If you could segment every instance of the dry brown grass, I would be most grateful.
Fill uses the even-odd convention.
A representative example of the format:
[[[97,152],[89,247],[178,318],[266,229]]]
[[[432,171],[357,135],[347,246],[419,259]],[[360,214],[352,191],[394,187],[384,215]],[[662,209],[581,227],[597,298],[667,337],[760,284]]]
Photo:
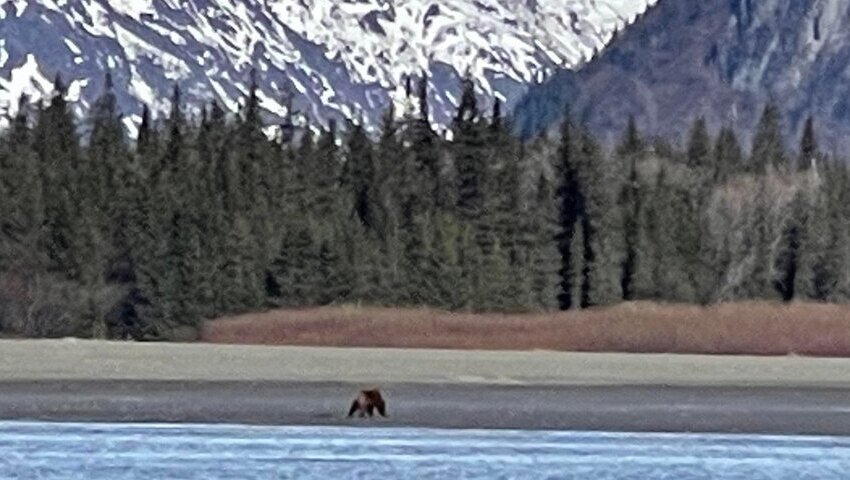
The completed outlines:
[[[613,307],[574,312],[513,315],[454,313],[423,309],[395,309],[348,307],[334,307],[299,310],[281,310],[208,321],[202,329],[202,341],[215,343],[358,347],[443,348],[455,349],[518,350],[540,349],[566,351],[777,355],[850,356],[850,306],[813,304],[730,303],[706,307],[644,303],[629,303]]]

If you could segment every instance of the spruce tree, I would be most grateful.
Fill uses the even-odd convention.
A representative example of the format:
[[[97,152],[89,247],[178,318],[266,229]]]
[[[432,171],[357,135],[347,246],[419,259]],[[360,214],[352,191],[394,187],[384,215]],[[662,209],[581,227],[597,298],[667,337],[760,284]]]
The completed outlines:
[[[93,106],[90,114],[91,132],[88,151],[88,161],[81,174],[85,183],[84,187],[92,197],[92,204],[96,209],[101,210],[103,215],[113,217],[116,212],[107,212],[107,206],[110,196],[118,190],[116,183],[119,173],[128,155],[128,150],[125,140],[125,135],[118,108],[111,74],[107,72],[104,82],[104,90]]]
[[[780,243],[775,262],[775,270],[778,276],[774,281],[774,286],[783,301],[788,302],[795,298],[795,288],[797,284],[797,277],[800,266],[800,253],[802,237],[802,231],[808,209],[803,194],[798,192],[792,201],[789,213],[785,219]]]
[[[95,227],[100,228],[109,225],[105,230],[108,234],[112,251],[107,273],[108,278],[125,283],[133,276],[130,254],[130,242],[127,237],[129,216],[136,183],[125,184],[132,168],[132,162],[115,96],[111,74],[107,73],[104,84],[104,91],[94,105],[90,115],[92,129],[84,165],[81,168],[81,189],[88,193],[85,203]]]
[[[152,177],[153,171],[155,167],[154,160],[158,158],[159,146],[159,140],[151,115],[149,107],[143,104],[143,109],[141,115],[141,119],[136,139],[136,158],[142,172],[146,172],[146,177]]]
[[[829,258],[829,253],[831,240],[830,235],[828,194],[822,190],[816,193],[807,233],[807,241],[805,245],[807,260],[800,273],[802,287],[801,292],[809,299],[819,301],[826,301],[831,295],[835,282],[835,274],[831,266],[834,259]]]
[[[313,197],[310,207],[311,211],[316,218],[327,219],[339,214],[340,210],[339,185],[341,166],[340,150],[337,145],[338,134],[336,121],[331,120],[327,128],[321,134],[318,140],[314,154],[308,170],[309,174],[312,179],[311,187],[314,189],[311,195]]]
[[[458,291],[459,307],[465,310],[476,310],[480,307],[483,277],[482,272],[484,267],[483,262],[484,254],[476,241],[475,229],[471,224],[461,222],[460,232],[458,236],[458,243],[460,275],[461,280]]]
[[[313,164],[315,160],[316,150],[315,139],[310,125],[306,125],[293,152],[293,179],[290,185],[286,185],[291,199],[296,202],[295,206],[299,211],[312,213],[313,197],[314,192],[312,174]]]
[[[429,211],[438,205],[444,208],[452,206],[444,203],[447,196],[444,192],[448,186],[442,177],[441,173],[440,150],[439,139],[431,127],[427,87],[428,79],[424,72],[418,83],[418,91],[419,109],[418,114],[412,121],[408,130],[410,139],[410,151],[412,155],[418,193],[420,199],[422,211]]]
[[[188,125],[184,116],[180,88],[175,86],[171,101],[171,112],[167,122],[168,135],[160,162],[161,168],[156,197],[163,200],[161,230],[166,247],[162,265],[161,277],[166,288],[161,294],[165,314],[160,320],[159,333],[170,338],[183,335],[184,327],[191,329],[197,328],[200,320],[200,314],[197,301],[202,282],[209,281],[198,274],[201,265],[200,250],[200,226],[198,222],[198,170],[190,153],[190,145],[188,139]]]
[[[433,255],[432,246],[434,225],[431,216],[426,213],[415,215],[408,223],[402,224],[402,244],[404,248],[402,266],[405,288],[403,297],[406,304],[413,306],[422,306],[435,304],[439,302],[439,292],[436,282],[438,278],[436,267],[433,262]]]
[[[164,314],[160,303],[163,297],[162,275],[167,267],[166,261],[167,246],[163,239],[166,214],[162,209],[171,205],[162,194],[164,190],[157,182],[161,177],[156,169],[159,161],[160,143],[159,133],[153,124],[148,107],[144,106],[142,114],[142,118],[137,135],[134,162],[138,168],[138,186],[133,207],[130,211],[127,237],[130,242],[130,249],[134,267],[136,291],[136,300],[133,305],[127,305],[127,320],[135,316],[136,328],[132,330],[133,338],[158,337],[157,324]],[[117,332],[121,337],[125,332]]]
[[[711,293],[706,286],[712,283],[714,278],[707,267],[706,258],[708,251],[708,237],[704,229],[703,214],[705,195],[700,177],[694,176],[673,187],[675,219],[673,223],[674,232],[673,239],[676,244],[676,264],[675,271],[678,277],[679,288],[676,294],[680,301],[705,304],[709,301]]]
[[[146,230],[146,222],[150,207],[147,203],[145,184],[145,175],[136,156],[128,153],[116,172],[114,205],[111,209],[114,213],[112,222],[114,230],[118,234],[113,236],[115,254],[115,261],[108,270],[111,280],[125,284],[125,292],[112,316],[110,337],[126,339],[132,338],[138,340],[144,338],[144,326],[143,311],[147,302],[140,282],[142,258],[146,253],[147,238],[151,233]]]
[[[397,181],[398,163],[398,154],[402,148],[398,138],[398,125],[395,116],[395,109],[391,103],[381,117],[380,132],[376,147],[376,166],[378,187],[382,194],[388,194],[388,191],[392,189],[391,183]],[[382,203],[390,200],[382,197]],[[387,208],[388,204],[383,206]]]
[[[523,223],[527,221],[524,209],[525,195],[523,184],[525,175],[518,146],[509,131],[509,127],[501,116],[501,104],[497,99],[494,105],[488,133],[490,157],[494,172],[494,187],[491,191],[488,207],[493,221],[494,235],[500,247],[500,255],[503,255],[512,279],[505,294],[509,301],[501,303],[501,308],[516,310],[527,307],[530,301],[530,272],[527,259],[532,240],[531,236],[523,230]],[[497,264],[502,259],[496,259]]]
[[[398,216],[398,199],[395,194],[397,185],[397,155],[401,148],[397,138],[397,126],[393,107],[389,106],[382,117],[379,137],[373,147],[373,166],[374,170],[373,181],[371,188],[375,222],[375,230],[381,242],[385,243],[392,234],[397,224]]]
[[[819,155],[817,141],[814,126],[814,120],[810,115],[806,120],[801,140],[799,157],[798,158],[798,168],[801,170],[806,170],[817,161]]]
[[[850,203],[850,171],[845,164],[839,162],[836,166],[837,172],[832,179],[834,184],[831,190],[831,199],[830,197],[832,235],[831,254],[837,273],[836,286],[830,299],[833,302],[847,302],[850,298],[850,214],[844,206]]]
[[[357,219],[349,219],[345,222],[346,250],[347,260],[350,270],[350,284],[347,300],[372,305],[383,304],[386,300],[390,287],[384,274],[386,269],[385,258],[380,248],[379,242],[374,232],[367,230]]]
[[[256,70],[252,70],[248,94],[237,129],[237,136],[234,153],[240,181],[240,207],[246,216],[251,228],[251,235],[254,241],[244,247],[251,250],[248,254],[253,260],[250,268],[253,272],[249,274],[250,284],[244,287],[252,291],[256,299],[255,307],[262,303],[261,286],[265,271],[272,258],[279,243],[277,226],[272,216],[271,206],[276,189],[275,176],[271,174],[271,153],[268,140],[263,132],[258,80]]]
[[[621,206],[623,218],[623,231],[625,251],[621,267],[621,277],[620,282],[623,300],[628,301],[634,300],[636,295],[635,280],[638,266],[639,244],[639,224],[642,213],[642,202],[638,172],[638,164],[642,151],[642,143],[634,123],[634,118],[630,117],[627,129],[618,149],[618,154],[625,162],[628,167],[628,176],[621,192]]]
[[[627,126],[616,152],[622,159],[626,160],[626,164],[630,163],[628,160],[632,155],[637,154],[643,151],[645,147],[642,139],[638,130],[634,116],[630,116],[628,121]]]
[[[188,126],[183,112],[182,95],[179,85],[175,84],[172,91],[170,114],[166,122],[167,136],[159,163],[161,169],[160,174],[168,176],[162,182],[178,182],[187,167],[186,158],[188,151],[185,141],[185,136]],[[176,202],[188,197],[191,193],[182,185],[174,185],[173,195]]]
[[[340,303],[348,298],[352,289],[353,267],[344,250],[345,243],[337,236],[343,233],[334,228],[329,230],[320,238],[318,256],[318,277],[321,283],[321,287],[318,291],[318,304],[325,305]]]
[[[271,271],[279,290],[279,298],[276,302],[282,306],[294,307],[309,306],[317,304],[319,299],[319,292],[323,287],[319,272],[319,248],[311,228],[307,223],[289,225],[285,232],[278,255],[272,264]]]
[[[546,310],[559,306],[559,291],[560,277],[559,273],[560,255],[558,243],[554,241],[558,224],[555,201],[555,193],[551,183],[544,173],[538,177],[533,199],[533,206],[528,215],[527,233],[530,237],[529,266],[531,278],[531,290],[534,305],[538,308]],[[569,282],[571,286],[575,282]]]
[[[95,266],[86,262],[91,259],[85,255],[82,237],[81,213],[79,208],[82,192],[79,191],[79,169],[81,156],[76,126],[71,112],[65,99],[66,87],[58,74],[54,83],[54,93],[49,105],[39,114],[34,133],[35,137],[34,146],[39,159],[44,197],[44,208],[45,218],[41,246],[47,253],[51,263],[51,269],[63,272],[69,279],[81,279],[84,274],[83,269],[89,270]]]
[[[606,162],[600,145],[588,131],[583,129],[581,135],[578,162],[579,189],[581,194],[582,257],[583,265],[580,292],[580,307],[585,308],[606,304],[620,297],[619,267],[612,242],[614,235],[612,221],[615,217],[611,215],[614,206],[614,199],[609,197],[611,190],[605,187],[613,180],[606,169]]]
[[[512,283],[518,279],[512,276],[508,257],[497,240],[489,252],[483,255],[482,264],[482,269],[487,273],[482,279],[476,303],[478,309],[485,311],[508,311],[519,310],[514,303]]]
[[[781,117],[778,107],[772,102],[766,105],[756,129],[750,162],[750,170],[759,173],[764,172],[768,166],[778,167],[786,165],[782,134]]]
[[[402,150],[402,144],[399,140],[399,126],[396,120],[394,107],[390,105],[384,113],[381,120],[380,136],[376,148],[376,193],[381,213],[382,221],[380,232],[380,238],[385,242],[395,235],[407,203],[404,193],[405,178],[404,157]]]
[[[711,139],[708,132],[704,117],[699,117],[694,123],[690,131],[687,149],[687,162],[690,167],[702,169],[709,168],[712,162],[711,154],[712,152]]]
[[[228,216],[226,197],[230,156],[225,153],[228,148],[228,127],[224,112],[214,101],[209,107],[204,109],[202,121],[195,140],[195,150],[198,177],[197,184],[197,220],[203,231],[199,243],[200,253],[199,276],[205,279],[199,286],[198,299],[201,314],[206,318],[211,318],[219,313],[216,302],[217,292],[227,288],[227,279],[222,277],[221,266],[224,261],[223,257],[222,238],[226,235]]]
[[[196,330],[200,325],[201,316],[200,301],[200,293],[203,289],[201,283],[209,280],[199,276],[199,268],[201,264],[200,240],[197,228],[197,220],[189,210],[181,208],[174,212],[171,221],[170,235],[168,239],[170,246],[169,256],[173,259],[175,270],[165,273],[174,289],[166,297],[171,304],[164,328],[167,336],[174,338],[184,326]]]
[[[381,226],[379,200],[375,189],[376,183],[375,161],[371,142],[362,126],[358,124],[350,126],[346,142],[346,159],[342,181],[344,192],[349,198],[346,205],[350,210],[349,214],[355,217],[368,231],[377,232]]]
[[[460,257],[459,242],[462,228],[454,215],[446,212],[438,212],[433,221],[432,231],[433,237],[430,242],[431,250],[435,301],[434,305],[442,308],[455,309],[462,307],[462,299],[458,293],[458,289],[462,281],[462,269],[460,265]]]
[[[312,132],[309,127],[303,131],[297,147],[292,154],[291,179],[285,186],[286,208],[281,243],[270,270],[279,290],[279,298],[275,302],[288,307],[317,305],[321,284],[318,271],[319,240],[316,225],[322,219],[314,219],[312,208],[314,191],[311,175],[316,151]]]
[[[841,202],[846,199],[847,174],[844,166],[833,165],[828,167],[831,171],[825,177],[816,192],[802,249],[804,253],[799,274],[801,285],[800,293],[813,300],[825,302],[846,300],[847,296],[848,275],[847,271],[850,258],[848,247],[847,217]]]
[[[597,256],[593,242],[596,234],[591,218],[587,215],[581,216],[581,230],[582,262],[581,279],[579,303],[581,308],[585,309],[594,306],[593,291],[594,272],[593,268],[597,260]]]
[[[650,195],[645,215],[644,233],[646,240],[645,244],[648,251],[644,264],[652,282],[647,288],[645,295],[650,298],[664,300],[676,300],[683,280],[677,274],[677,264],[678,252],[674,236],[670,234],[676,227],[670,225],[670,221],[677,218],[675,207],[676,202],[666,166],[662,164],[658,170],[654,182],[654,188]]]
[[[556,167],[557,181],[556,198],[558,205],[558,229],[555,237],[561,258],[560,279],[560,286],[558,294],[559,307],[563,310],[573,309],[573,284],[571,272],[573,271],[574,255],[572,248],[576,225],[585,214],[585,198],[581,189],[578,166],[579,146],[569,114],[561,127],[560,143]]]
[[[714,163],[715,167],[714,178],[715,184],[724,183],[735,174],[742,171],[743,161],[743,153],[734,130],[730,127],[723,127],[720,131],[714,147]]]
[[[768,197],[766,185],[767,179],[758,177],[758,193],[756,197],[756,203],[751,214],[750,229],[746,237],[751,267],[744,283],[744,295],[750,299],[771,299],[776,296],[772,278],[773,265],[771,247],[770,209],[769,205],[771,201]]]
[[[457,211],[461,220],[477,226],[485,214],[485,186],[487,182],[487,168],[484,152],[484,134],[478,108],[473,82],[468,78],[464,80],[462,96],[452,126],[454,135],[453,144],[455,166],[457,171]]]
[[[0,272],[18,268],[37,271],[46,267],[42,253],[37,247],[44,215],[44,198],[38,160],[34,152],[33,133],[31,129],[26,97],[22,96],[19,102],[19,108],[9,128],[0,140],[0,201],[0,237],[2,241],[0,255]]]
[[[468,228],[461,243],[462,255],[463,275],[470,288],[467,305],[468,308],[481,308],[483,284],[488,273],[483,259],[491,252],[496,240],[492,204],[491,185],[493,181],[491,167],[488,163],[486,123],[481,120],[472,80],[466,77],[463,84],[463,91],[458,109],[452,125],[454,135],[452,149],[457,177],[456,212],[459,221]]]
[[[222,241],[222,249],[225,253],[222,258],[221,267],[223,283],[217,289],[217,297],[220,303],[219,310],[228,313],[242,312],[254,310],[265,301],[266,277],[258,275],[256,265],[256,256],[252,250],[255,240],[252,234],[252,226],[247,216],[241,215],[231,215],[227,230]]]
[[[145,241],[139,237],[151,234],[145,231],[144,217],[147,213],[145,204],[144,175],[137,155],[131,154],[126,138],[113,87],[111,75],[107,73],[104,84],[104,91],[93,107],[90,119],[92,129],[83,167],[80,175],[82,188],[89,193],[84,202],[90,229],[102,231],[109,248],[90,247],[102,256],[108,253],[108,263],[106,267],[106,279],[121,286],[122,294],[117,304],[110,312],[106,331],[101,333],[111,338],[140,339],[144,336],[143,320],[145,297],[140,284],[140,256],[147,254],[140,244]],[[147,136],[150,124],[149,112],[145,109],[140,133]],[[140,149],[145,150],[147,139],[142,138]]]

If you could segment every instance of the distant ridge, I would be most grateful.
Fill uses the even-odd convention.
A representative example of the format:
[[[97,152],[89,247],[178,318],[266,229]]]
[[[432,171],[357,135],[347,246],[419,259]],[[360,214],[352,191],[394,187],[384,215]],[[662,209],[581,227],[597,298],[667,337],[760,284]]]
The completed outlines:
[[[698,2],[663,0],[627,29],[617,35],[609,47],[577,72],[563,70],[541,85],[531,87],[529,93],[519,101],[515,114],[518,127],[526,137],[545,131],[559,121],[564,107],[568,102],[575,116],[610,143],[619,135],[630,115],[635,115],[645,133],[676,139],[684,134],[695,117],[704,116],[713,131],[725,124],[737,127],[743,133],[752,131],[764,105],[771,100],[780,105],[789,146],[795,146],[806,116],[814,116],[822,146],[826,149],[839,152],[850,146],[850,31],[846,27],[850,21],[850,3],[840,0],[761,0],[707,0]]]

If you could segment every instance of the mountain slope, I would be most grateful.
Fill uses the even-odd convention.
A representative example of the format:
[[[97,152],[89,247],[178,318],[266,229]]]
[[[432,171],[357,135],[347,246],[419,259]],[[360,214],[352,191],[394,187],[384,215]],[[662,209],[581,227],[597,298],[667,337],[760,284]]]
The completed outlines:
[[[70,96],[82,110],[98,95],[105,70],[112,71],[122,108],[129,114],[138,113],[140,101],[161,112],[168,108],[168,94],[173,83],[180,83],[190,100],[216,98],[233,111],[244,92],[252,65],[261,71],[263,107],[273,114],[284,113],[284,89],[296,94],[296,107],[313,119],[324,120],[333,117],[364,118],[373,124],[390,101],[403,104],[403,76],[428,69],[434,91],[434,122],[446,122],[461,73],[472,72],[481,94],[502,96],[509,104],[521,94],[525,83],[556,68],[574,66],[605,42],[610,35],[655,0],[337,0],[58,0],[14,0],[0,4],[0,113],[15,111],[18,96],[25,91],[37,98],[50,90],[53,74],[61,72],[71,84]]]
[[[565,104],[570,103],[573,112],[593,129],[602,133],[610,144],[624,127],[629,115],[635,115],[647,133],[681,138],[695,116],[703,115],[714,129],[724,124],[736,125],[742,133],[752,130],[765,103],[772,99],[783,111],[789,146],[796,146],[797,137],[807,116],[814,115],[822,142],[827,148],[840,150],[850,146],[850,31],[846,27],[850,21],[850,4],[844,0],[705,0],[699,2],[663,0],[620,36],[602,55],[577,72],[560,71],[544,84],[533,87],[517,107],[516,116],[523,133],[529,135],[548,129],[560,119]]]

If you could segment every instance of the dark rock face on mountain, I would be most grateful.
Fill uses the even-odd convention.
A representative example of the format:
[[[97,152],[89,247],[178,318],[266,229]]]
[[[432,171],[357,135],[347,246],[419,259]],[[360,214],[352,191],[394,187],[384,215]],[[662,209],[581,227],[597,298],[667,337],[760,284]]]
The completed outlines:
[[[579,71],[561,71],[544,84],[533,86],[514,112],[518,127],[526,137],[549,129],[562,118],[565,105],[569,105],[573,116],[601,134],[608,144],[616,139],[630,115],[634,115],[647,134],[655,134],[674,139],[683,137],[694,118],[703,115],[714,130],[725,124],[736,127],[747,142],[765,104],[773,100],[781,109],[789,148],[795,147],[807,115],[814,116],[822,148],[842,156],[850,143],[850,2],[842,0],[663,0],[624,32],[620,33],[609,47]]]

